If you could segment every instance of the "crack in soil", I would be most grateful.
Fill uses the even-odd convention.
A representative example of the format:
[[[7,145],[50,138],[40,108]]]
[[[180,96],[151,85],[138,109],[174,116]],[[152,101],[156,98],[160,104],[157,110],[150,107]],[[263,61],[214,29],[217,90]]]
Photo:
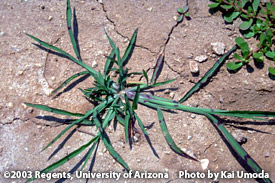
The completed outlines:
[[[13,118],[11,121],[5,122],[6,123],[0,122],[0,123],[2,126],[14,124],[12,123],[17,120],[21,120],[21,122],[24,122],[29,120],[29,118],[25,119],[21,119],[17,117]]]
[[[127,41],[131,40],[130,39],[130,38],[124,35],[117,30],[115,21],[114,21],[108,16],[107,11],[103,2],[101,3],[100,3],[105,14],[106,19],[111,23],[114,27],[115,32],[123,38],[128,40]],[[149,49],[149,48],[142,45],[135,45],[136,47],[140,47],[138,48],[144,49],[150,52],[151,53],[155,54],[157,53],[153,51]]]

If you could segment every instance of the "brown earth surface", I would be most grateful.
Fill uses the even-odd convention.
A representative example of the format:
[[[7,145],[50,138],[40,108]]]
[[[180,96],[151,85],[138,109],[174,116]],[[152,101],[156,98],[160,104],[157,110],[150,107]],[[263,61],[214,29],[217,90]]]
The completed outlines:
[[[91,108],[89,104],[78,89],[90,86],[93,80],[89,78],[84,79],[72,88],[55,99],[47,95],[50,90],[57,87],[66,78],[83,69],[71,62],[34,46],[33,41],[25,33],[31,34],[71,53],[73,52],[66,29],[66,23],[65,14],[66,2],[58,0],[13,0],[0,3],[0,53],[1,57],[0,108],[0,183],[17,182],[23,182],[27,179],[7,179],[3,177],[5,171],[20,170],[27,170],[36,171],[41,170],[58,160],[87,142],[92,136],[73,130],[66,134],[47,150],[40,152],[45,145],[66,127],[46,119],[53,119],[50,113],[32,109],[24,106],[22,102],[38,103],[75,112],[84,112]],[[227,51],[233,46],[235,37],[239,36],[238,27],[239,22],[229,25],[225,24],[220,13],[210,14],[207,7],[208,1],[202,0],[189,1],[175,0],[148,1],[142,0],[125,1],[121,0],[107,1],[81,0],[72,0],[71,5],[75,7],[79,32],[78,36],[82,58],[84,62],[91,66],[94,60],[97,64],[96,70],[103,70],[105,59],[104,55],[110,53],[111,49],[104,32],[104,27],[122,51],[126,48],[128,41],[135,29],[139,29],[136,45],[132,58],[127,66],[132,71],[149,70],[148,75],[152,75],[152,69],[160,51],[170,35],[169,41],[166,47],[165,65],[159,81],[176,78],[177,80],[167,86],[166,92],[155,92],[156,95],[163,97],[173,97],[178,100],[200,79],[219,57],[214,54],[211,48],[211,43],[218,42],[224,42]],[[195,106],[218,109],[239,110],[256,110],[275,111],[275,92],[274,81],[268,77],[267,69],[272,63],[266,60],[263,68],[258,68],[252,63],[252,69],[243,68],[235,74],[229,73],[224,65],[205,87],[191,97],[183,104]],[[140,106],[138,112],[142,120],[148,128],[149,136],[157,158],[143,136],[138,137],[131,150],[125,142],[123,129],[120,125],[114,133],[112,126],[107,130],[114,147],[133,170],[153,172],[169,172],[169,179],[121,179],[117,182],[213,182],[213,179],[178,179],[178,172],[186,170],[190,172],[204,172],[200,164],[175,154],[168,146],[162,134],[158,123],[156,111]],[[173,114],[165,112],[165,117],[170,133],[179,147],[185,148],[193,153],[200,159],[210,159],[208,168],[211,172],[232,171],[240,171],[244,170],[229,150],[213,126],[205,117],[183,112]],[[271,180],[275,181],[275,141],[273,127],[274,121],[259,122],[235,119],[235,121],[227,121],[226,126],[229,131],[247,138],[247,142],[242,146],[270,176]],[[98,172],[122,172],[123,168],[113,160],[101,143],[98,148],[93,171]],[[173,29],[177,8],[182,7],[188,3],[190,10],[191,20],[183,22]],[[193,76],[190,71],[189,62],[199,55],[207,55],[208,60],[199,64],[200,72],[198,76]],[[58,169],[57,172],[67,172],[73,169],[85,154],[85,151]],[[257,182],[253,179],[218,179],[220,183],[233,182]],[[90,179],[89,182],[114,182],[114,179]],[[50,180],[40,179],[34,182],[54,182],[59,179]],[[74,179],[66,182],[85,182],[87,179]],[[94,128],[80,127],[88,131],[94,131]],[[57,118],[65,119],[64,116],[52,115]],[[89,171],[88,165],[83,171]],[[253,46],[256,42],[251,40]]]

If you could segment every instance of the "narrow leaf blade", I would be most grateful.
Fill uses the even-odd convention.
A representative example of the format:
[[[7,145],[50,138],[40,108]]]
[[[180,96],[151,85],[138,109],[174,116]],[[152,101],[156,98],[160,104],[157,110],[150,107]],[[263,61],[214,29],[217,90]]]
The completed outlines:
[[[71,42],[73,46],[74,51],[79,61],[81,61],[80,55],[77,45],[75,38],[73,34],[72,28],[71,24],[72,14],[70,3],[70,0],[67,0],[67,8],[66,12],[67,24],[68,31],[70,36]]]
[[[157,80],[157,79],[161,73],[163,67],[164,61],[164,51],[162,51],[162,52],[159,56],[157,60],[156,65],[155,64],[153,75],[151,79],[151,83],[155,84]]]
[[[178,154],[193,160],[195,161],[199,161],[197,159],[189,155],[184,152],[179,148],[177,146],[173,140],[171,136],[168,131],[168,129],[165,122],[163,115],[160,109],[161,108],[157,108],[158,116],[160,125],[165,138],[170,147],[174,152],[178,153]]]
[[[128,165],[127,164],[115,150],[111,144],[110,140],[106,133],[104,132],[101,136],[103,142],[106,148],[113,158],[119,163],[128,171],[130,171],[130,169]]]

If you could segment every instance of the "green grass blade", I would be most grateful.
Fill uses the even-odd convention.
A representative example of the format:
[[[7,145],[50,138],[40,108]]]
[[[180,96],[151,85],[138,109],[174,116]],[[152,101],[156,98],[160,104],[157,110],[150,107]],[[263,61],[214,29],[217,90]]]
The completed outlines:
[[[118,102],[120,98],[119,97],[118,95],[113,101],[113,102],[110,107],[105,118],[104,119],[103,123],[102,128],[105,129],[109,123],[115,116],[116,113],[115,112],[114,107]]]
[[[105,133],[101,134],[101,137],[104,144],[106,148],[113,158],[119,163],[128,171],[130,170],[130,169],[126,163],[121,157],[115,150],[111,144],[110,140],[106,133],[104,132]]]
[[[147,73],[145,70],[143,70],[143,74],[146,80],[146,83],[148,86],[149,82],[149,81]]]
[[[159,82],[154,84],[148,85],[146,84],[140,85],[140,90],[143,90],[152,88],[160,86],[167,84],[176,80],[177,79],[170,79],[172,80],[168,80],[163,82]],[[137,90],[137,86],[135,87],[133,87],[128,90],[130,91],[136,91]]]
[[[113,109],[109,109],[107,114],[105,118],[104,119],[102,127],[104,130],[110,122],[115,116],[115,111]]]
[[[219,121],[213,116],[211,114],[205,113],[205,116],[215,123],[218,128],[224,135],[231,146],[242,160],[252,169],[255,173],[260,173],[262,172],[262,168],[255,162],[235,139]],[[265,178],[264,181],[270,183],[271,183],[271,180],[267,178]]]
[[[119,123],[124,126],[125,126],[125,119],[122,117],[118,115],[117,114],[116,118]]]
[[[42,169],[41,173],[47,173],[61,166],[76,156],[88,147],[95,141],[99,138],[99,135],[96,136],[90,141],[86,144],[82,146],[65,157],[54,163],[49,166],[43,170]],[[32,179],[28,179],[27,182],[29,182],[35,180],[35,178],[30,178]]]
[[[69,54],[62,50],[43,41],[29,34],[25,34],[28,36],[33,39],[39,43],[43,46],[47,48],[51,49],[65,56],[72,61],[89,71],[93,76],[97,73],[98,73],[98,72],[94,70],[84,63],[78,60]]]
[[[140,91],[140,86],[138,86],[137,89],[136,93],[134,97],[133,103],[132,104],[132,108],[133,110],[137,110],[138,103]]]
[[[255,111],[233,111],[219,110],[202,108],[186,106],[176,102],[177,101],[172,101],[172,102],[164,100],[161,100],[161,98],[157,99],[155,99],[150,95],[148,95],[140,94],[139,101],[144,105],[150,106],[151,107],[155,108],[157,107],[152,107],[157,105],[162,108],[169,109],[179,110],[200,114],[207,113],[211,114],[227,116],[245,118],[249,119],[262,120],[266,120],[262,118],[257,118],[260,117],[275,117],[275,112]]]
[[[110,72],[113,64],[111,63],[113,63],[112,60],[113,59],[115,58],[115,51],[113,48],[112,51],[110,55],[108,56],[111,58],[107,58],[104,68],[104,75],[107,76]]]
[[[249,115],[255,117],[275,117],[275,112],[263,111],[225,111],[220,113],[227,113],[238,114],[242,114]]]
[[[148,136],[149,135],[144,126],[142,122],[139,117],[138,117],[136,113],[133,115],[135,115],[135,119],[136,118],[141,129],[145,136],[146,134]]]
[[[55,108],[50,107],[45,105],[35,104],[27,103],[23,103],[25,104],[30,107],[31,107],[41,110],[57,114],[65,115],[70,116],[82,117],[85,114],[77,113],[73,113],[63,110]]]
[[[111,46],[114,51],[117,52],[117,48],[113,41],[112,40],[107,33],[104,27],[104,31]]]
[[[66,80],[53,91],[52,91],[51,95],[52,95],[56,94],[59,90],[65,86],[71,81],[76,78],[83,75],[89,74],[91,72],[85,71],[77,73],[70,77]]]
[[[98,114],[98,113],[96,110],[93,114],[93,116],[92,116],[96,126],[102,134],[103,131],[102,126],[102,125],[100,121],[97,116]]]
[[[225,54],[213,65],[211,69],[209,69],[201,79],[186,93],[184,97],[182,97],[179,101],[179,103],[181,103],[185,101],[195,92],[216,72],[225,61],[228,56],[237,49],[237,45],[236,45],[232,48]]]
[[[109,101],[108,99],[104,102],[100,104],[86,113],[86,114],[77,120],[74,121],[70,124],[61,132],[49,143],[44,147],[42,151],[44,151],[46,149],[55,142],[65,133],[72,127],[77,124],[81,122],[92,114],[97,110],[97,112],[98,112],[102,111],[106,106],[107,108],[108,103],[112,102],[114,100],[113,98],[109,98]]]
[[[77,47],[77,44],[74,36],[73,33],[71,24],[72,14],[70,3],[70,0],[67,0],[67,8],[66,12],[67,26],[71,41],[71,42],[73,46],[74,51],[79,61],[81,61],[81,59],[79,51]]]
[[[164,50],[159,56],[157,60],[156,65],[155,65],[153,74],[151,79],[151,83],[155,84],[158,78],[161,73],[163,67],[164,61],[164,52],[165,54]]]
[[[124,54],[122,58],[122,65],[126,65],[131,56],[133,52],[136,40],[138,30],[137,28],[134,32],[130,41]]]
[[[195,161],[199,161],[197,159],[189,155],[184,152],[179,148],[177,146],[173,140],[171,136],[168,131],[168,129],[165,122],[163,115],[160,108],[157,108],[157,110],[159,121],[161,128],[162,131],[167,142],[172,150],[178,154],[182,156],[186,157]]]
[[[97,138],[97,140],[93,142],[93,144],[91,148],[88,153],[88,155],[87,155],[85,160],[80,170],[81,171],[82,171],[88,161],[94,150],[96,146],[99,142],[99,139],[101,138]]]
[[[125,127],[124,128],[125,138],[126,144],[129,140],[129,131],[130,121],[131,123],[130,118],[130,113],[127,109],[125,117]]]

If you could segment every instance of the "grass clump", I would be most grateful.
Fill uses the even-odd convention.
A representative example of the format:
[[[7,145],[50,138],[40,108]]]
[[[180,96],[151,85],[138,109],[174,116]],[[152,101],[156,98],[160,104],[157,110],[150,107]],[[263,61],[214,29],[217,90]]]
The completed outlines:
[[[275,117],[275,112],[257,111],[231,111],[192,107],[186,106],[180,103],[185,101],[207,81],[224,62],[228,55],[235,51],[237,47],[235,46],[215,63],[211,69],[190,90],[180,101],[176,101],[158,97],[145,93],[146,90],[164,85],[174,81],[176,79],[160,82],[156,82],[161,72],[164,60],[164,52],[160,55],[156,63],[151,80],[145,71],[130,73],[124,67],[129,61],[134,50],[137,37],[138,29],[135,30],[123,55],[104,29],[112,50],[110,55],[106,56],[106,60],[103,73],[96,71],[82,61],[80,55],[75,37],[71,25],[71,13],[70,0],[67,0],[67,26],[71,41],[76,57],[74,57],[61,49],[47,43],[31,35],[26,35],[39,43],[43,47],[54,51],[72,61],[86,70],[75,74],[63,82],[52,94],[56,94],[68,83],[79,76],[87,74],[94,78],[94,85],[89,88],[79,89],[87,99],[94,102],[94,106],[85,113],[75,113],[39,104],[26,103],[27,106],[57,114],[71,116],[75,119],[68,122],[66,128],[60,132],[57,136],[44,147],[42,152],[58,140],[62,135],[73,127],[84,125],[93,126],[97,126],[97,134],[86,143],[63,158],[42,170],[41,173],[47,173],[61,166],[88,148],[88,152],[81,169],[82,170],[95,150],[97,145],[102,141],[107,150],[110,154],[127,172],[131,169],[128,165],[112,146],[109,136],[106,132],[106,128],[113,122],[115,126],[118,123],[124,127],[125,141],[131,143],[131,139],[136,129],[134,126],[136,121],[145,136],[149,136],[137,112],[139,104],[148,107],[157,111],[160,127],[167,142],[171,149],[178,154],[198,162],[198,159],[182,151],[173,140],[170,134],[161,109],[170,110],[176,110],[188,112],[206,116],[213,124],[216,128],[225,138],[229,145],[238,154],[238,159],[242,160],[243,164],[249,167],[251,172],[261,173],[262,169],[247,153],[236,141],[223,125],[221,120],[215,116],[226,116],[259,120],[264,120],[263,117]],[[131,74],[143,74],[146,79],[146,83],[128,83],[127,80]],[[116,81],[112,80],[110,76],[110,71],[116,71],[119,75]],[[269,178],[263,180],[270,182]],[[29,181],[34,180],[34,178],[27,180]]]
[[[239,25],[239,29],[244,38],[248,39],[254,37],[257,41],[257,46],[254,50],[250,48],[247,42],[239,37],[236,40],[237,45],[241,50],[241,55],[234,53],[234,58],[238,61],[228,63],[227,66],[228,70],[235,71],[239,70],[243,65],[247,65],[251,60],[255,60],[256,64],[261,64],[264,60],[266,58],[275,62],[275,52],[274,43],[275,39],[274,35],[275,31],[275,6],[274,1],[263,3],[260,2],[260,0],[251,0],[253,1],[245,0],[211,0],[216,3],[209,4],[209,8],[223,11],[223,17],[226,23],[233,23],[239,17],[243,22]],[[275,76],[275,67],[269,67],[268,69],[270,76]]]

